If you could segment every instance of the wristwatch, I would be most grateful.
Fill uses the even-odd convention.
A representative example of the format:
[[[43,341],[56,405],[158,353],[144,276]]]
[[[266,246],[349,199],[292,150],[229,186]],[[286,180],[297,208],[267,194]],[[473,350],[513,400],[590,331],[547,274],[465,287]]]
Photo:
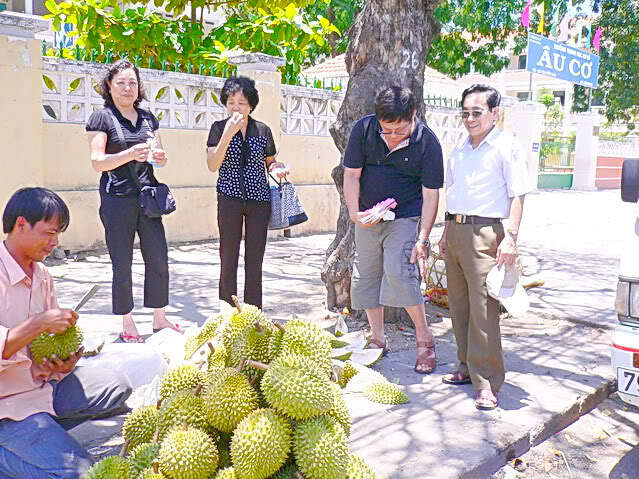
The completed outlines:
[[[417,239],[416,242],[429,248],[431,247],[431,243],[430,243],[429,239]]]

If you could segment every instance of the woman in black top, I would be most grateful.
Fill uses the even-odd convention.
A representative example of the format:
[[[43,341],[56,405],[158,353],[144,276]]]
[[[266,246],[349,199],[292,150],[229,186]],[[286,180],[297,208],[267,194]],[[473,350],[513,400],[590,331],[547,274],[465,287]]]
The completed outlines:
[[[153,330],[167,327],[178,330],[178,326],[167,322],[164,308],[168,303],[168,251],[164,228],[161,218],[150,218],[144,215],[139,205],[139,189],[133,175],[137,176],[140,186],[157,186],[153,165],[164,166],[167,160],[158,132],[159,122],[151,112],[138,108],[140,101],[146,97],[138,69],[127,60],[121,60],[111,65],[101,84],[105,107],[90,116],[86,128],[88,135],[92,165],[95,170],[102,173],[99,188],[101,201],[99,213],[105,229],[106,242],[112,263],[112,305],[114,314],[123,316],[123,331],[119,338],[126,342],[143,342],[131,315],[134,305],[132,293],[132,264],[135,233],[139,235],[141,252],[145,263],[144,307],[154,308]],[[119,134],[115,122],[119,123],[124,142]]]
[[[212,172],[219,171],[217,186],[217,201],[221,267],[219,285],[219,298],[233,305],[231,296],[237,294],[237,269],[243,226],[245,230],[245,277],[244,302],[262,308],[262,265],[267,236],[267,229],[270,217],[270,192],[266,171],[275,172],[280,178],[286,174],[286,166],[275,160],[276,149],[270,127],[249,116],[260,100],[253,80],[245,77],[232,77],[226,80],[221,93],[221,101],[226,107],[229,118],[212,124],[207,143],[207,167]]]

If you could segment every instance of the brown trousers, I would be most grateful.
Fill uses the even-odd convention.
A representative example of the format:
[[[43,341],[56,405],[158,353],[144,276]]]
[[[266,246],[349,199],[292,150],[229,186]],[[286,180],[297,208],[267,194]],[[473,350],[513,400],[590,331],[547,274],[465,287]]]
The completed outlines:
[[[486,279],[488,272],[496,263],[496,253],[498,245],[504,237],[504,231],[501,223],[487,225],[459,224],[449,221],[447,233],[446,265],[447,273],[448,296],[452,320],[458,351],[459,371],[464,375],[469,374],[475,390],[491,388],[494,393],[499,391],[505,379],[505,373],[499,321],[499,302],[487,294]]]

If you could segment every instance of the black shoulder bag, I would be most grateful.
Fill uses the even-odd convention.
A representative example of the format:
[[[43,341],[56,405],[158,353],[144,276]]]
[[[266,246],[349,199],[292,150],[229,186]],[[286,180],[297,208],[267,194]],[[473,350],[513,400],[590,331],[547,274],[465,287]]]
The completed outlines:
[[[150,218],[158,218],[164,215],[170,214],[176,210],[176,202],[170,190],[166,184],[160,183],[156,186],[141,186],[137,172],[132,163],[128,162],[128,168],[140,194],[140,206],[144,214]],[[115,127],[119,139],[126,149],[127,144],[122,131],[121,125],[110,108],[108,109]]]

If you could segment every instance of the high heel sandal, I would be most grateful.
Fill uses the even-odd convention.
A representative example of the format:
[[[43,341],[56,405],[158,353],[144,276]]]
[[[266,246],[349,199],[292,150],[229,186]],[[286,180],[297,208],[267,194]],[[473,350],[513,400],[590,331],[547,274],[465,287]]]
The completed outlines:
[[[423,348],[427,350],[422,352],[417,351],[417,356],[414,371],[420,374],[429,374],[433,372],[436,366],[436,359],[435,342],[417,341],[417,349]]]

